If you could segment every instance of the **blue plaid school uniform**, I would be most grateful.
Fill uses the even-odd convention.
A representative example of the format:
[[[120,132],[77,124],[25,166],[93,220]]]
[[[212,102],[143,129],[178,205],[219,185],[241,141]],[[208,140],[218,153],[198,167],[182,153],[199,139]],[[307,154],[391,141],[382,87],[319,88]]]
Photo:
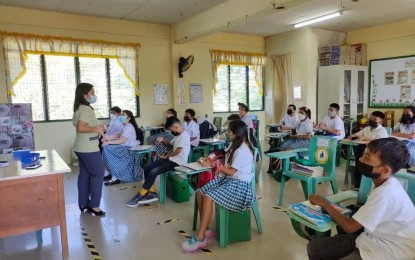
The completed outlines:
[[[288,149],[288,148],[292,149],[296,149],[305,148],[309,147],[310,141],[309,139],[288,139],[288,140],[284,142],[281,146],[283,148]],[[310,119],[306,119],[306,120],[302,122],[298,122],[295,128],[296,130],[296,134],[299,135],[306,135],[307,133],[311,133],[313,130],[313,125]],[[307,152],[302,152],[298,154],[303,157],[307,155]]]
[[[163,143],[155,143],[154,147],[153,148],[154,154],[153,161],[157,161],[161,155],[165,155],[171,153],[173,150],[173,146],[168,146]]]
[[[200,189],[201,193],[209,197],[216,203],[232,211],[241,212],[251,207],[255,200],[255,197],[252,191],[251,184],[250,182],[244,181],[238,179],[227,177],[218,177],[209,182]]]
[[[110,173],[115,177],[123,182],[138,182],[142,180],[144,171],[141,166],[141,160],[142,156],[131,151],[129,146],[115,145],[106,145],[103,150],[103,159]]]

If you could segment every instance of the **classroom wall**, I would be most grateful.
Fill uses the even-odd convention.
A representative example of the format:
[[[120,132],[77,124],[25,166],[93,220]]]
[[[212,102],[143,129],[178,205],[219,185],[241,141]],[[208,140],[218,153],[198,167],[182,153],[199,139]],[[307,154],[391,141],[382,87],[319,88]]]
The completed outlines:
[[[411,55],[415,55],[415,19],[409,19],[393,23],[363,29],[349,32],[347,34],[347,42],[351,44],[356,43],[367,43],[367,58],[368,60],[404,56]],[[402,109],[393,109],[395,112],[395,123],[398,122],[402,114]],[[374,109],[369,108],[367,112],[371,113]],[[375,109],[383,111],[388,110],[388,109]]]
[[[312,120],[316,121],[317,87],[318,49],[318,47],[323,45],[344,44],[346,36],[344,33],[318,29],[312,28],[303,28],[272,36],[266,38],[266,52],[268,56],[276,54],[279,55],[287,53],[291,53],[291,66],[292,86],[302,86],[302,100],[293,102],[297,107],[306,106],[310,108],[312,112]],[[273,91],[273,76],[270,59],[268,58],[266,72],[266,101],[272,101]],[[266,123],[278,121],[282,115],[274,115],[273,106],[272,102],[267,102],[266,113]]]
[[[222,122],[225,122],[230,113],[213,113],[213,91],[212,93],[213,80],[210,54],[209,50],[213,49],[261,53],[265,53],[265,41],[264,37],[224,33],[216,33],[216,34],[190,42],[182,44],[172,44],[172,56],[174,96],[174,104],[180,119],[187,108],[193,108],[196,112],[197,117],[204,114],[208,114],[209,118],[218,117],[223,117]],[[180,80],[178,76],[178,62],[180,56],[186,57],[194,54],[195,60],[191,68],[184,73],[183,81],[185,88],[185,105],[178,105],[177,99],[178,91],[178,81]],[[203,90],[203,103],[190,103],[189,90],[189,83],[201,83]],[[250,114],[256,114],[261,123],[265,121],[265,114],[263,110],[258,112],[253,112]],[[260,127],[260,140],[265,136],[264,127]]]
[[[169,105],[154,105],[153,94],[153,83],[167,83],[171,88],[171,61],[170,26],[157,25],[99,18],[42,11],[0,6],[0,30],[14,32],[73,37],[77,38],[127,42],[140,42],[142,46],[139,53],[140,87],[142,95],[140,99],[140,108],[141,114],[138,120],[139,125],[152,125],[159,124],[164,120],[166,110],[173,105],[172,100],[172,90],[170,93]],[[75,132],[71,122],[57,122],[53,123],[35,123],[35,143],[37,149],[55,149],[68,163],[71,159],[71,150],[74,140]],[[0,61],[0,102],[7,102],[3,62],[1,54]]]

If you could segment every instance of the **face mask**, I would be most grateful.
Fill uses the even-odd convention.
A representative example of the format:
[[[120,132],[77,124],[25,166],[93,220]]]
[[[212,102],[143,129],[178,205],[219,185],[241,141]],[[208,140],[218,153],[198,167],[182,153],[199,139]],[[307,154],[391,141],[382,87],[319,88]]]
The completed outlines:
[[[334,111],[328,111],[328,116],[331,117],[335,117],[336,116],[336,112]]]
[[[378,125],[379,124],[375,121],[371,119],[368,121],[368,125],[373,128],[376,128]]]
[[[113,114],[110,114],[110,119],[113,120],[117,119],[117,116]]]
[[[89,100],[88,98],[88,102],[91,104],[92,104],[96,103],[97,99],[97,96],[93,95],[95,96],[91,96]]]
[[[299,116],[298,114],[299,118],[301,121],[305,119],[307,117],[303,114],[299,114]]]
[[[167,118],[169,118],[173,116],[173,114],[168,113],[167,116]]]
[[[289,109],[288,108],[287,113],[288,115],[292,115],[293,113],[293,111]]]
[[[189,122],[190,120],[191,119],[187,116],[185,116],[183,117],[184,121]]]
[[[412,118],[409,114],[403,114],[402,117],[402,123],[406,124],[409,120],[410,122]]]
[[[364,176],[372,179],[376,179],[380,177],[381,174],[377,173],[373,173],[373,169],[374,167],[370,165],[363,163],[359,161],[358,162],[357,166],[359,170]]]
[[[181,134],[175,131],[171,131],[171,133],[173,136],[177,136]]]
[[[118,120],[123,124],[127,121],[127,117],[123,115],[122,115],[118,117]]]

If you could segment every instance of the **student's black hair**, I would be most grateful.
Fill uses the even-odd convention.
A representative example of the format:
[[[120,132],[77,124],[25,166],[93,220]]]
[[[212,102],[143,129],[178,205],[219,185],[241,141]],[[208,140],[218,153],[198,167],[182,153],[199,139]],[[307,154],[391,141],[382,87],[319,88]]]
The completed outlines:
[[[171,108],[170,108],[166,111],[172,113],[174,117],[177,117],[177,111],[175,109]]]
[[[392,137],[376,139],[367,144],[367,148],[373,153],[379,153],[381,164],[389,166],[392,170],[392,174],[394,174],[402,168],[406,167],[408,163],[409,159],[409,153],[404,142]]]
[[[86,99],[85,101],[84,95],[87,95],[89,91],[93,88],[93,85],[89,83],[79,83],[76,88],[75,92],[75,96],[73,108],[73,111],[76,112],[81,104],[84,105],[90,106],[90,104]]]
[[[307,118],[311,119],[311,110],[309,108],[305,107],[300,107],[299,110],[301,110],[305,112],[306,113],[306,117],[309,117]]]
[[[374,111],[370,114],[373,116],[381,118],[383,121],[385,117],[385,114],[383,112],[379,111]]]
[[[404,109],[404,110],[407,109],[411,111],[413,115],[410,121],[409,120],[409,124],[411,124],[415,123],[415,107],[413,106],[406,106]],[[403,117],[402,116],[399,122],[403,124],[408,124],[408,122],[405,122],[403,118]],[[401,115],[403,116],[405,114]]]
[[[336,103],[331,103],[329,106],[329,107],[334,108],[338,111],[340,110],[340,106]]]
[[[187,109],[186,108],[185,113],[191,114],[190,115],[194,118],[196,114],[194,110],[192,109]]]
[[[241,117],[237,114],[232,114],[228,116],[227,119],[228,121],[235,120],[239,120],[240,118]]]
[[[249,108],[246,104],[242,103],[238,103],[237,105],[242,108],[244,109],[244,111],[248,112],[249,110]]]
[[[119,114],[123,111],[117,106],[115,106],[111,108],[110,111],[113,111],[117,113],[118,114]]]
[[[289,104],[288,107],[292,107],[295,112],[296,110],[296,106],[293,104]]]
[[[123,110],[122,112],[126,114],[130,119],[130,124],[134,127],[136,134],[136,140],[139,140],[141,145],[143,145],[143,143],[141,143],[144,139],[143,133],[141,129],[139,128],[132,112],[128,110]]]
[[[173,117],[170,117],[166,119],[165,128],[167,129],[174,125],[175,123],[179,123],[180,125],[180,121],[177,117],[171,116]]]
[[[252,145],[248,138],[248,129],[246,125],[242,120],[238,119],[239,120],[234,120],[230,121],[228,127],[231,132],[235,134],[236,134],[236,139],[232,141],[232,143],[227,153],[229,153],[228,162],[227,160],[228,165],[232,165],[233,157],[235,152],[244,142],[248,145],[249,149],[253,152],[254,150]]]

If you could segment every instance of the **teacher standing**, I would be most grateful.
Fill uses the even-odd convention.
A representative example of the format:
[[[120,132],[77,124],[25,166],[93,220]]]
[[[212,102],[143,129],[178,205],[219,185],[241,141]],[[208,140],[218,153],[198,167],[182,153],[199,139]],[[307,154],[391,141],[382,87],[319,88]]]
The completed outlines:
[[[99,208],[102,192],[102,188],[104,172],[103,164],[101,154],[98,145],[99,136],[103,135],[104,126],[99,126],[94,110],[90,105],[97,101],[93,85],[88,83],[80,83],[76,88],[74,105],[73,124],[76,129],[76,139],[74,145],[74,151],[77,156],[79,161],[80,171],[78,178],[78,204],[81,212],[88,212],[95,216],[104,216],[106,213]]]

